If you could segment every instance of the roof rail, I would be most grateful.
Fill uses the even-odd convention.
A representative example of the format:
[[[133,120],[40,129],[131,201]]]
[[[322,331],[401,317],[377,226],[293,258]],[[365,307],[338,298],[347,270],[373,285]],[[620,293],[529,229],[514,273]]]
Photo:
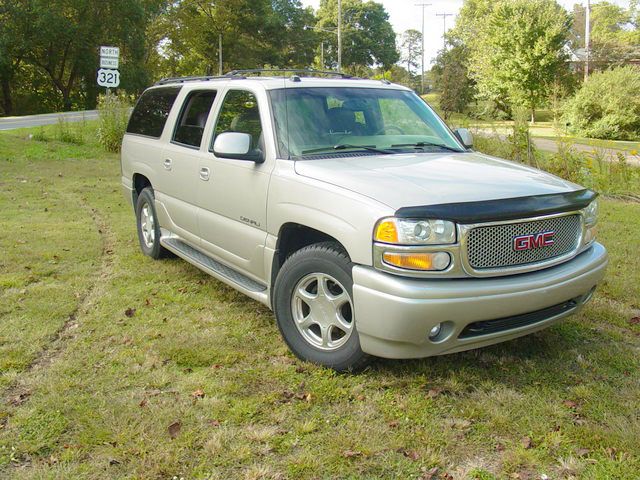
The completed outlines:
[[[310,69],[241,69],[228,72],[226,75],[234,77],[240,75],[270,73],[287,73],[307,75],[319,75],[336,76],[345,79],[354,79],[358,78],[345,73],[333,71],[325,71]]]
[[[155,85],[164,85],[178,83],[182,83],[194,81],[207,81],[219,79],[240,78],[239,76],[226,74],[221,76],[196,76],[176,77],[164,78],[158,81]]]
[[[238,70],[233,70],[223,75],[211,76],[194,76],[176,77],[164,78],[158,81],[155,85],[164,85],[182,83],[197,81],[208,81],[222,79],[243,79],[250,74],[289,73],[296,75],[318,75],[335,76],[344,79],[357,79],[359,78],[344,73],[332,71],[324,71],[309,69],[240,69]]]

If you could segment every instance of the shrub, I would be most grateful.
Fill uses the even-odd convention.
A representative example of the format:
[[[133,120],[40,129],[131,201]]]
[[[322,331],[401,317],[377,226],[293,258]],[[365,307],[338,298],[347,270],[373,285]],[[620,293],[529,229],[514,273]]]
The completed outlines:
[[[110,152],[119,152],[120,150],[122,139],[126,129],[131,109],[131,100],[126,96],[122,94],[109,93],[99,96],[98,103],[99,120],[98,135],[98,140],[101,146],[106,150]]]
[[[571,133],[590,138],[629,140],[640,138],[640,69],[633,66],[624,66],[593,74],[577,93],[564,105],[562,118]]]

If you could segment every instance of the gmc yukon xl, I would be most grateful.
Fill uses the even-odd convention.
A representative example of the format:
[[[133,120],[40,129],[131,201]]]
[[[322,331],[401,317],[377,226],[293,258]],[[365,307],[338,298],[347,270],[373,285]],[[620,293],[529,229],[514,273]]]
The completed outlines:
[[[605,272],[608,254],[596,240],[597,206],[596,193],[534,168],[474,152],[470,133],[463,129],[451,131],[426,102],[409,89],[387,82],[305,72],[272,72],[236,71],[224,76],[165,79],[144,92],[133,111],[122,145],[122,186],[135,211],[141,250],[155,260],[171,252],[272,309],[284,340],[297,357],[339,370],[361,369],[371,357],[416,358],[462,351],[512,339],[544,328],[579,310],[590,298]]]

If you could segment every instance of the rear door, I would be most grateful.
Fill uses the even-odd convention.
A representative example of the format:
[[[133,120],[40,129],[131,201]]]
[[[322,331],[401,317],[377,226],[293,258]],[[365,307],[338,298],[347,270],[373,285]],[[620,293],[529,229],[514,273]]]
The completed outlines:
[[[175,119],[170,139],[165,145],[162,157],[161,180],[158,188],[162,194],[156,196],[157,200],[163,204],[169,218],[168,227],[178,235],[195,244],[199,242],[197,218],[197,190],[199,179],[199,157],[205,126],[216,97],[216,90],[206,89],[196,89],[185,92],[179,99],[180,110]]]

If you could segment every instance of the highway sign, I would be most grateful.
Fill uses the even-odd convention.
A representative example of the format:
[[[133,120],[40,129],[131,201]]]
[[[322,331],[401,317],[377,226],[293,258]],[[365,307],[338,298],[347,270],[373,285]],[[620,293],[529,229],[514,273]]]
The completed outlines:
[[[109,69],[118,69],[119,65],[119,60],[116,56],[115,58],[109,57],[102,57],[101,55],[100,60],[100,68]]]
[[[102,68],[98,70],[97,78],[97,82],[99,86],[110,88],[114,88],[118,87],[120,83],[119,72],[118,70],[106,69]]]
[[[100,49],[100,56],[103,57],[118,58],[119,56],[119,48],[117,47],[105,46],[101,46]]]

